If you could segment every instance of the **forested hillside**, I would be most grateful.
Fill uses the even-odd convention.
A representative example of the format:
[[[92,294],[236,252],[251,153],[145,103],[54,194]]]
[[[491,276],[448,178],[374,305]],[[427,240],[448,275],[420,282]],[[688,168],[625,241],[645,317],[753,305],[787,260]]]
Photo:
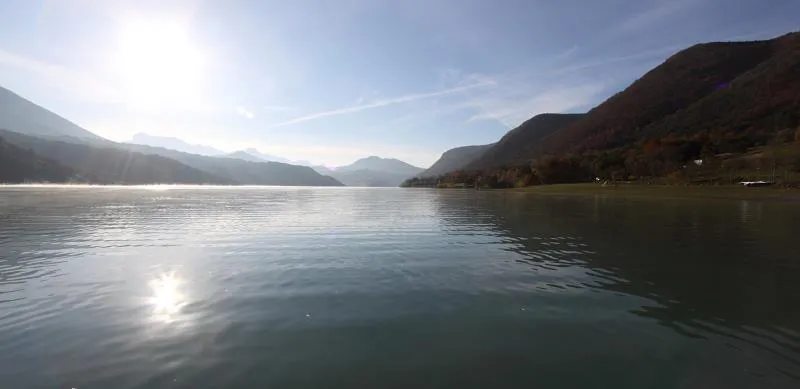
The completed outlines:
[[[38,155],[31,150],[24,149],[7,142],[3,137],[0,137],[0,183],[46,182],[64,182],[74,178],[74,172],[71,168],[66,167],[51,159]]]
[[[488,145],[479,145],[458,147],[446,151],[442,155],[436,162],[417,176],[421,177],[435,177],[446,173],[465,168],[471,162],[482,155],[488,149],[494,145],[490,144]]]
[[[215,176],[188,166],[171,159],[159,156],[127,151],[111,147],[94,147],[82,144],[42,139],[8,131],[0,130],[0,136],[20,148],[29,149],[40,156],[44,156],[69,168],[81,177],[82,181],[104,184],[143,184],[166,183],[203,184],[230,184],[235,182],[228,179]],[[51,181],[64,181],[59,178]]]
[[[331,177],[321,175],[309,167],[276,162],[262,161],[248,161],[236,158],[226,157],[213,157],[187,153],[151,146],[128,144],[119,144],[118,146],[128,151],[153,154],[172,159],[186,165],[218,177],[223,177],[238,184],[247,185],[276,185],[299,186],[342,186],[342,183]]]
[[[620,92],[605,101],[574,122],[539,139],[501,142],[490,150],[495,156],[489,157],[488,152],[462,170],[439,177],[436,182],[472,184],[477,179],[489,185],[510,186],[603,180],[670,180],[675,182],[728,183],[743,179],[765,178],[793,183],[800,177],[800,146],[794,139],[800,139],[800,33],[793,33],[768,41],[700,44],[679,52]],[[518,127],[507,134],[505,139],[520,131]]]
[[[477,170],[507,166],[523,165],[528,163],[531,157],[542,152],[541,146],[543,139],[572,124],[582,118],[583,114],[541,114],[529,119],[507,133],[495,144],[470,163],[465,166],[464,170]]]

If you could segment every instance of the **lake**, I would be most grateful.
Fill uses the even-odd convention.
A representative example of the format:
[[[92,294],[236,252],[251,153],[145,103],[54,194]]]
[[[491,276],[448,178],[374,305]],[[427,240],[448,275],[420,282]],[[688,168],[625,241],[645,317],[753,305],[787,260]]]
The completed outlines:
[[[342,188],[214,187],[1,187],[0,192],[0,381],[3,388],[330,388],[800,388],[800,207],[797,203],[726,200],[681,200],[578,196],[557,197],[507,191]]]

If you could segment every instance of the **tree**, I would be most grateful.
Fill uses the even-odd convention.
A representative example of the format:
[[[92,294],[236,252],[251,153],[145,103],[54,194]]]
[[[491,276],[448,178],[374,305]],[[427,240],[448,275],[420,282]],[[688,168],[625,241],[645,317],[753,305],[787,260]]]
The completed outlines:
[[[775,143],[786,143],[790,142],[794,139],[796,140],[798,133],[794,133],[794,135],[792,130],[788,128],[781,130],[775,135],[774,139]]]

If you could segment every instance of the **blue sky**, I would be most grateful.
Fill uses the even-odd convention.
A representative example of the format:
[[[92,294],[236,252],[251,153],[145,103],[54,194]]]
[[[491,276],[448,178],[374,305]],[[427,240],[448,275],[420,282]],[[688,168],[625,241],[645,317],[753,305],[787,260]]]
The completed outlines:
[[[0,84],[98,134],[114,140],[127,140],[136,132],[176,137],[229,151],[249,147],[288,158],[338,166],[369,155],[399,158],[425,168],[448,148],[493,142],[514,126],[533,115],[546,112],[583,112],[610,96],[682,48],[704,41],[765,39],[800,29],[800,0],[671,0],[537,0],[378,0],[130,1],[108,0],[9,0],[0,2]]]

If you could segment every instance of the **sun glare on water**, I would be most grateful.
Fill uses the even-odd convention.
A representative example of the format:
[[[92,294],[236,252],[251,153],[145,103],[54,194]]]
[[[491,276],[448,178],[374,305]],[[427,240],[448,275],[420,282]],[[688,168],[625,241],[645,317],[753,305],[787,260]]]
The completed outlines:
[[[187,23],[178,20],[160,19],[132,18],[121,23],[112,56],[112,66],[121,87],[125,92],[130,103],[147,108],[159,108],[168,102],[189,102],[199,94],[205,60],[203,53],[191,39]]]
[[[150,282],[152,293],[149,302],[153,309],[154,316],[158,321],[167,322],[172,322],[180,312],[186,301],[185,297],[180,288],[184,281],[178,277],[173,273],[168,274],[163,274]]]

